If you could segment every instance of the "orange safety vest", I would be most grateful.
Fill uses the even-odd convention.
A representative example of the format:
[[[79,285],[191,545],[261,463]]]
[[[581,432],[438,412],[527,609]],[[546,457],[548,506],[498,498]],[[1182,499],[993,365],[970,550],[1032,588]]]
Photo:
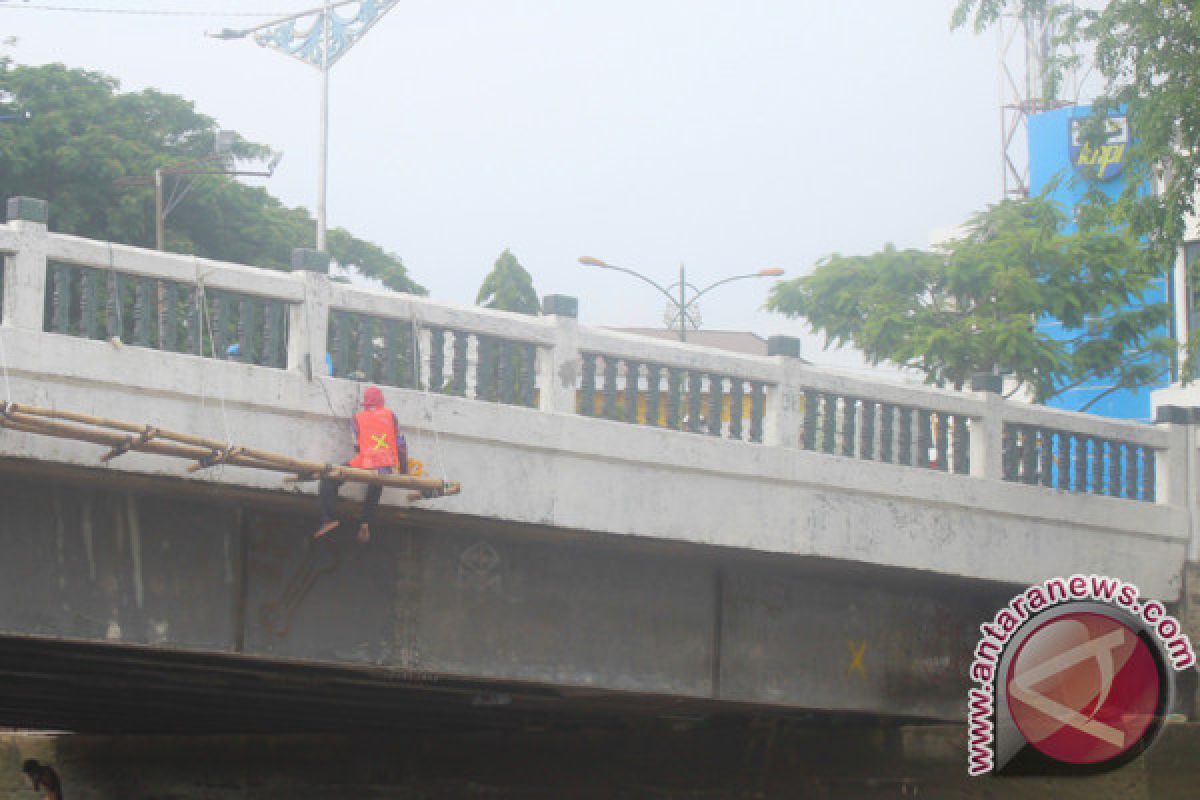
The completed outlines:
[[[399,443],[395,440],[397,427],[393,413],[384,407],[357,412],[354,418],[358,433],[358,454],[350,462],[350,466],[365,469],[373,469],[385,467],[396,467],[400,464]]]

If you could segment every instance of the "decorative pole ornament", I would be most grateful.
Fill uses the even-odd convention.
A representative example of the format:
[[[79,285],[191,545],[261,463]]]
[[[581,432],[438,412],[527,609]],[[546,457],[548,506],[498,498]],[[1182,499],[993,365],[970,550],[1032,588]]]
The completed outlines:
[[[399,0],[326,0],[322,6],[283,17],[246,29],[224,29],[206,34],[213,38],[236,39],[251,35],[258,45],[283,53],[318,69],[322,74],[321,89],[319,164],[316,237],[316,249],[325,253],[327,228],[326,201],[328,151],[328,118],[329,72],[333,65],[389,11],[398,4]]]

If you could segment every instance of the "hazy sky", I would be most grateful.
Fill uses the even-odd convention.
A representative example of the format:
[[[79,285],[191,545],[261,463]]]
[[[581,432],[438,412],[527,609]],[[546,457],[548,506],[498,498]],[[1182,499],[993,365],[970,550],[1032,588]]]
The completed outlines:
[[[793,0],[569,0],[405,0],[389,13],[332,71],[329,220],[400,254],[414,277],[437,298],[468,304],[498,253],[509,246],[534,277],[539,292],[576,295],[585,324],[661,326],[664,304],[652,289],[618,273],[580,267],[575,259],[589,254],[671,282],[684,261],[695,284],[772,265],[798,276],[828,252],[864,253],[884,245],[925,246],[933,229],[955,223],[1000,195],[999,119],[994,36],[948,31],[953,0]],[[251,42],[205,39],[204,29],[248,26],[253,18],[221,16],[219,11],[291,12],[318,4],[312,0],[30,0],[29,6],[206,11],[211,18],[35,11],[19,0],[0,0],[0,35],[19,38],[12,55],[21,63],[59,62],[111,73],[129,90],[151,86],[184,95],[223,125],[287,154],[268,188],[288,203],[315,206],[319,73]],[[701,305],[705,327],[804,335],[803,324],[761,311],[768,280],[724,286]],[[845,361],[806,336],[806,355],[817,362]]]

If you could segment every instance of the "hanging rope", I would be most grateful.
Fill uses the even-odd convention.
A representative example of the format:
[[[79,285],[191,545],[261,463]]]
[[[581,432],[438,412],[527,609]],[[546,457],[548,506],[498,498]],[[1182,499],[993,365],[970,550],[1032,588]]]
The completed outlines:
[[[7,356],[4,343],[4,336],[5,328],[0,324],[0,369],[2,369],[5,391],[5,396],[6,406],[12,405],[12,393]]]
[[[443,478],[443,482],[447,482],[446,463],[442,454],[439,426],[436,424],[434,402],[430,390],[429,382],[421,383],[420,378],[420,354],[418,345],[423,327],[420,322],[418,311],[413,306],[411,314],[411,319],[413,347],[413,365],[416,378],[416,386],[423,389],[424,416],[432,429],[434,441],[434,452]],[[418,427],[418,436],[423,446],[423,438],[422,429]]]
[[[122,305],[122,300],[120,292],[119,276],[115,269],[115,264],[112,241],[107,241],[109,289],[110,298],[115,314],[117,322],[116,331],[116,336],[109,339],[110,343],[119,347],[122,341],[124,332]]]
[[[210,356],[216,359],[216,340],[214,336],[210,313],[208,309],[207,294],[204,282],[206,275],[201,273],[197,255],[193,255],[194,274],[196,285],[196,298],[200,306],[202,330],[201,335],[201,356],[203,356],[203,333],[206,329],[208,334]],[[224,377],[219,382],[217,388],[217,398],[222,427],[226,443],[225,450],[230,451],[233,447],[225,400]],[[201,380],[202,404],[207,395],[206,391],[207,381]],[[225,460],[219,462],[218,476],[223,475],[223,467]]]

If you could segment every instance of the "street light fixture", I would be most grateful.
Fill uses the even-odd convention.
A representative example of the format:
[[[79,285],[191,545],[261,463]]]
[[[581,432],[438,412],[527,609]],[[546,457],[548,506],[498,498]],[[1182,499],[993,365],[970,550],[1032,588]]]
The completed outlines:
[[[289,55],[319,70],[322,76],[321,87],[316,250],[326,252],[326,178],[328,158],[328,122],[329,72],[333,65],[389,11],[398,4],[399,0],[325,0],[322,6],[288,15],[245,29],[223,29],[206,33],[208,37],[225,40],[238,39],[251,35],[257,44]],[[344,18],[334,10],[347,5],[357,5],[357,11],[352,17]]]
[[[699,298],[713,289],[731,282],[750,278],[769,277],[778,277],[784,275],[784,270],[777,267],[762,268],[755,272],[727,277],[700,289],[687,281],[685,265],[680,263],[679,280],[665,287],[652,279],[636,271],[620,266],[611,264],[591,256],[584,256],[577,259],[581,265],[614,270],[630,275],[649,284],[665,296],[675,310],[678,321],[678,337],[681,342],[686,342],[686,331],[689,320],[696,329],[698,325],[689,314]]]

